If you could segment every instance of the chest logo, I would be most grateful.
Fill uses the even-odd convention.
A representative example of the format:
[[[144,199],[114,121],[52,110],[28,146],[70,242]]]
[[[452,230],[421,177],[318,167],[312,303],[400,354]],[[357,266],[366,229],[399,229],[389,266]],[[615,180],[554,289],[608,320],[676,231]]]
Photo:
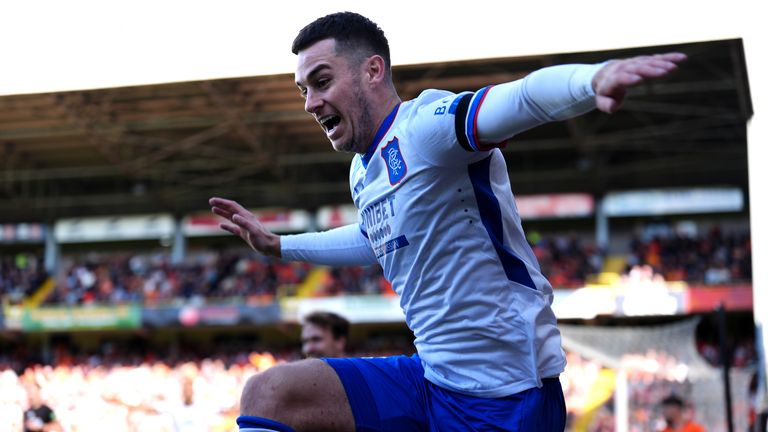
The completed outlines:
[[[393,185],[398,184],[405,176],[407,172],[407,167],[399,146],[399,141],[397,137],[395,137],[387,143],[388,144],[381,149],[381,155],[384,160],[387,167],[390,184]]]

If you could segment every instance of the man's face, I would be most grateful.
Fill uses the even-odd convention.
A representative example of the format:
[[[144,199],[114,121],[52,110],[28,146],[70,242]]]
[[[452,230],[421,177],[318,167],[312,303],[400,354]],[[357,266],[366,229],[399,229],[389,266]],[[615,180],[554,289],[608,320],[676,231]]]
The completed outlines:
[[[662,406],[662,414],[666,422],[670,425],[679,426],[679,423],[682,417],[682,408],[674,404],[667,404]]]
[[[295,76],[297,85],[305,100],[305,110],[312,115],[320,125],[336,151],[365,153],[373,138],[375,126],[368,106],[366,88],[362,85],[364,65],[350,64],[347,57],[337,53],[335,49],[336,43],[335,39],[325,39],[314,44],[298,53],[298,64]]]
[[[305,357],[315,358],[324,357],[340,357],[344,355],[345,342],[344,338],[335,339],[330,329],[318,326],[311,323],[307,323],[303,326],[301,335],[302,347],[302,352]]]

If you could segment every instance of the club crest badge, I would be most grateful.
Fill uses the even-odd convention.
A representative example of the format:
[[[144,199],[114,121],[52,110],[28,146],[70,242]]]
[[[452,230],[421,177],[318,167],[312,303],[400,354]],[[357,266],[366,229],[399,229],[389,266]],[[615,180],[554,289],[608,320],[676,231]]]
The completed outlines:
[[[407,171],[407,167],[399,146],[399,141],[397,137],[395,137],[381,149],[381,155],[385,162],[388,172],[390,184],[393,185],[398,184],[405,176]]]

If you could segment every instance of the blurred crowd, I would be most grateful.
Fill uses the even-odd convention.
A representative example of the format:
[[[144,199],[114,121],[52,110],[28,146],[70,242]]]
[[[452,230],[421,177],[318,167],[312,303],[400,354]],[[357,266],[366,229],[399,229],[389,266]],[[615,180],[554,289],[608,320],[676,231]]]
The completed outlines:
[[[251,301],[271,301],[278,295],[293,294],[314,269],[322,273],[309,294],[316,297],[344,294],[392,294],[391,288],[378,266],[362,267],[318,268],[307,263],[287,262],[261,256],[249,250],[235,249],[221,252],[198,252],[190,255],[180,264],[171,264],[169,253],[163,252],[144,254],[120,253],[95,253],[62,260],[62,270],[55,280],[55,287],[45,299],[46,304],[70,305],[113,304],[137,302],[149,305],[194,301],[201,302],[223,300],[236,298]],[[0,297],[16,305],[34,292],[46,278],[39,257],[27,254],[3,257],[0,278]]]
[[[216,350],[217,355],[202,356],[183,352],[179,355],[120,349],[113,355],[95,354],[73,356],[69,348],[58,349],[50,365],[19,362],[8,356],[0,356],[0,431],[21,431],[25,412],[39,400],[53,411],[56,420],[64,431],[131,431],[149,430],[161,432],[182,431],[234,431],[239,408],[239,397],[246,380],[252,375],[280,363],[298,360],[300,356],[298,350],[274,351],[252,351],[232,349]],[[616,371],[575,352],[567,352],[568,365],[561,379],[566,401],[569,430],[613,431],[615,427],[613,399],[617,381]],[[673,359],[658,350],[624,360],[628,371],[629,423],[631,431],[656,430],[662,424],[659,403],[666,395],[675,394],[690,400],[694,390],[692,384]],[[352,356],[408,354],[414,351],[401,340],[396,347],[382,339],[353,352]],[[748,409],[742,401],[746,398],[737,395],[737,415]],[[706,406],[696,406],[696,417],[707,419]]]
[[[631,242],[631,254],[627,263],[628,270],[637,266],[648,265],[666,281],[685,281],[689,283],[713,285],[744,282],[749,282],[752,278],[751,242],[749,232],[724,233],[719,227],[714,227],[704,235],[692,236],[677,234],[658,236],[646,241],[636,238]]]
[[[253,353],[242,356],[244,360],[227,364],[220,359],[208,359],[171,364],[162,361],[120,364],[103,364],[99,361],[51,366],[31,365],[18,374],[12,369],[0,370],[0,431],[22,431],[26,411],[33,406],[35,394],[55,413],[54,419],[64,431],[141,431],[148,430],[161,432],[192,431],[236,431],[234,421],[238,414],[240,392],[248,377],[281,361],[269,353]]]
[[[600,272],[603,261],[603,255],[595,245],[586,243],[574,235],[548,236],[543,237],[534,231],[528,235],[528,240],[537,258],[543,275],[547,277],[554,288],[580,288],[584,286],[588,276]]]
[[[135,302],[149,305],[179,302],[216,302],[234,298],[249,301],[270,301],[276,297],[287,295],[330,296],[344,294],[391,295],[392,291],[379,266],[327,268],[263,257],[248,249],[192,251],[181,264],[172,264],[168,250],[154,253],[103,252],[63,257],[59,273],[55,278],[55,287],[45,300],[47,304],[82,305],[98,303],[116,304]],[[651,269],[654,276],[666,281],[685,281],[692,284],[724,284],[751,281],[751,246],[748,232],[725,234],[718,228],[714,228],[704,235],[696,237],[678,235],[656,236],[645,241],[637,238],[632,241],[625,276],[630,276],[633,269]],[[604,255],[598,248],[574,235],[543,236],[534,231],[527,237],[543,271],[555,288],[579,288],[584,286],[588,277],[602,271]],[[14,255],[3,255],[0,261],[0,297],[12,303],[18,303],[33,292],[47,278],[40,256],[21,253]],[[317,271],[321,277],[312,279],[310,290],[299,288]]]
[[[66,432],[105,431],[127,432],[142,431],[165,432],[223,432],[236,431],[235,419],[239,413],[239,400],[244,384],[250,376],[281,363],[295,361],[302,357],[298,346],[268,350],[254,340],[240,337],[212,344],[202,344],[189,341],[150,347],[139,339],[121,342],[105,340],[90,348],[76,348],[68,341],[51,341],[50,361],[43,363],[39,353],[30,352],[29,347],[22,343],[0,350],[0,431],[21,432],[29,409],[41,403],[50,408],[58,425]],[[412,339],[405,335],[388,337],[372,336],[357,348],[351,347],[350,356],[382,356],[414,353]]]
[[[41,257],[34,254],[20,253],[18,254],[0,254],[0,300],[6,300],[17,303],[33,293],[45,280],[48,276],[44,269]]]
[[[624,377],[618,377],[618,371],[573,352],[567,352],[568,362],[565,373],[560,375],[567,406],[567,429],[592,432],[613,432],[617,430],[616,413],[616,391],[620,381],[624,380],[626,386],[627,408],[627,431],[632,432],[661,431],[665,425],[661,401],[670,396],[680,397],[685,402],[684,417],[706,425],[709,432],[723,432],[727,431],[719,372],[714,369],[709,377],[691,380],[684,365],[662,351],[650,351],[641,355],[625,356],[621,362],[624,366]],[[744,430],[754,416],[754,396],[755,388],[743,380],[735,380],[732,385],[733,409],[737,430]],[[746,369],[740,369],[742,376],[750,376]]]
[[[91,254],[63,260],[65,270],[57,279],[55,291],[46,299],[48,303],[71,305],[79,304],[140,302],[149,305],[171,302],[175,300],[191,301],[207,299],[214,300],[228,298],[262,299],[271,300],[277,293],[279,286],[301,284],[311,266],[304,263],[289,263],[263,257],[251,251],[236,249],[220,252],[205,251],[191,254],[180,264],[172,265],[169,253],[137,254],[122,253],[112,254]]]

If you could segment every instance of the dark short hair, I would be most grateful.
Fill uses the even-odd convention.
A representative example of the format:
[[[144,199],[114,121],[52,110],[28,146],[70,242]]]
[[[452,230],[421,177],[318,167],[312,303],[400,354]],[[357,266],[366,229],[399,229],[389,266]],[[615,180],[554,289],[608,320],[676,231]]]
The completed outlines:
[[[375,55],[380,55],[384,60],[388,74],[391,66],[389,45],[383,31],[378,25],[362,15],[351,12],[338,12],[320,18],[305,26],[298,34],[292,43],[292,52],[296,54],[319,41],[332,38],[336,41],[337,52],[361,56],[360,60]]]
[[[665,397],[662,401],[662,406],[676,406],[680,408],[684,407],[684,403],[683,399],[678,396],[674,394],[670,394],[669,396]]]
[[[348,320],[337,314],[330,312],[314,312],[304,317],[305,323],[309,323],[317,326],[323,328],[330,330],[335,340],[343,337],[348,340],[350,324]]]

